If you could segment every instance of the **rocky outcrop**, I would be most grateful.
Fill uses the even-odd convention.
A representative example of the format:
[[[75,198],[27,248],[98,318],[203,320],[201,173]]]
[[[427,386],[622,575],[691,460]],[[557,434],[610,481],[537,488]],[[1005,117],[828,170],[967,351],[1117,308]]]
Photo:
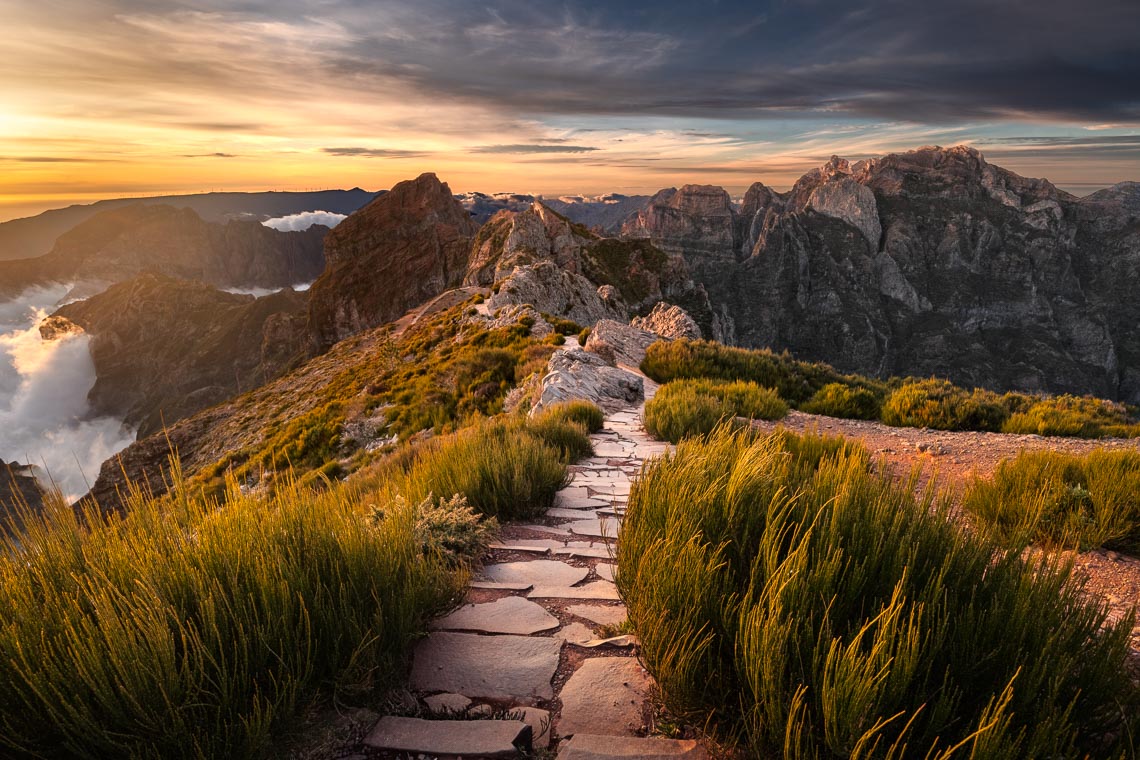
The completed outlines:
[[[515,269],[543,261],[552,262],[561,269],[577,274],[581,272],[583,249],[590,244],[593,237],[580,228],[576,229],[566,218],[557,214],[541,203],[535,202],[525,212],[501,211],[481,229],[473,247],[464,280],[466,286],[489,286],[511,274]]]
[[[322,351],[341,339],[398,318],[409,309],[462,282],[477,225],[452,195],[449,188],[433,174],[424,174],[414,180],[399,183],[387,193],[345,219],[325,238],[326,269],[310,290],[309,325],[316,347]]]
[[[80,295],[85,296],[148,271],[184,279],[198,280],[219,287],[260,288],[280,288],[313,281],[323,269],[322,246],[327,227],[315,227],[303,232],[281,232],[254,222],[234,221],[224,224],[205,222],[191,209],[139,204],[99,213],[58,238],[51,252],[38,258],[0,261],[0,297],[14,295],[29,287],[49,282],[70,282],[89,286]]]
[[[585,349],[600,356],[613,366],[619,364],[634,368],[638,367],[644,358],[648,347],[660,338],[656,334],[632,325],[609,320],[601,320],[593,327],[585,344]]]
[[[700,340],[702,336],[700,328],[690,315],[683,308],[660,301],[647,316],[634,318],[631,322],[632,327],[653,333],[662,338],[671,340],[680,339]]]
[[[690,265],[735,259],[739,233],[736,214],[727,192],[721,188],[707,185],[685,185],[679,190],[671,188],[658,192],[638,214],[623,225],[622,236],[630,238],[647,238],[667,253],[683,255]]]
[[[1025,178],[988,163],[976,149],[961,147],[928,147],[851,164],[837,156],[800,179],[788,193],[779,194],[758,183],[746,194],[738,219],[739,246],[729,246],[723,231],[724,210],[716,206],[705,220],[685,218],[683,225],[667,212],[679,191],[660,192],[628,234],[640,238],[650,229],[653,244],[684,255],[695,283],[705,288],[721,331],[741,345],[789,350],[801,358],[827,361],[844,370],[877,375],[937,374],[967,385],[1038,391],[1088,393],[1140,403],[1140,305],[1131,294],[1140,288],[1140,191],[1126,183],[1078,200],[1043,180]]]
[[[644,396],[644,387],[641,377],[612,366],[599,355],[577,348],[557,350],[550,359],[547,375],[543,379],[539,399],[533,408],[532,413],[561,402],[575,400],[591,401],[608,411],[615,411],[640,402]]]
[[[0,459],[0,533],[6,528],[5,519],[15,519],[18,513],[25,509],[35,512],[43,508],[45,492],[34,475],[31,467],[14,462],[7,463]]]
[[[549,260],[517,268],[500,283],[499,290],[488,299],[487,303],[492,310],[527,303],[539,311],[573,321],[583,326],[590,326],[603,319],[612,318],[623,320],[629,317],[626,307],[611,291],[605,291],[583,276],[562,269]]]
[[[88,396],[93,416],[122,417],[130,427],[137,427],[141,438],[193,413],[274,379],[296,361],[307,343],[304,328],[304,296],[289,289],[261,298],[225,293],[203,283],[144,274],[89,299],[64,306],[41,324],[41,335],[49,340],[80,328],[92,336],[91,351],[97,379]]]

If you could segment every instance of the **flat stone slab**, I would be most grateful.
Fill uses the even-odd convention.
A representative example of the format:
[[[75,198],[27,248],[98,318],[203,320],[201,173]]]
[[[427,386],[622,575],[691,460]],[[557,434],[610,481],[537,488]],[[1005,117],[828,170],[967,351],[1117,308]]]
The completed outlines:
[[[471,706],[472,700],[463,695],[451,693],[444,693],[433,695],[423,698],[424,703],[431,712],[436,713],[456,713],[465,711]]]
[[[578,599],[620,600],[616,586],[612,583],[605,581],[596,581],[580,586],[574,586],[536,585],[528,595],[529,599],[542,598]]]
[[[545,516],[551,518],[563,518],[573,520],[592,519],[596,517],[596,513],[594,509],[587,508],[579,509],[554,507],[547,510]]]
[[[569,614],[589,620],[600,625],[619,625],[627,620],[627,608],[623,605],[593,605],[583,604],[581,605],[570,605],[565,609]]]
[[[517,528],[536,532],[543,532],[558,535],[569,535],[568,531],[561,527],[536,524],[523,524],[516,526]]]
[[[596,636],[593,630],[583,624],[575,622],[564,627],[557,632],[555,636],[567,642],[580,644],[594,640]]]
[[[643,711],[652,683],[650,678],[634,657],[600,657],[585,660],[561,690],[562,711],[557,727],[560,736],[571,736],[580,733],[603,734],[617,736],[632,736],[644,726]]]
[[[575,534],[595,537],[610,538],[617,538],[620,529],[621,521],[615,518],[598,518],[590,520],[580,520],[567,524],[568,529]]]
[[[603,500],[594,498],[585,494],[586,489],[582,487],[583,496],[564,496],[561,492],[555,496],[555,508],[568,509],[590,509],[604,506],[608,503]]]
[[[619,737],[591,734],[578,734],[569,740],[561,744],[556,760],[709,760],[709,755],[697,742],[690,740],[673,740],[655,737],[645,738],[635,738]]]
[[[501,583],[526,583],[535,586],[571,586],[585,579],[589,573],[588,568],[581,568],[556,560],[535,560],[495,564],[485,567],[483,571],[483,579]]]
[[[548,711],[533,707],[511,708],[510,713],[523,712],[523,720],[532,730],[532,743],[534,749],[546,749],[550,746],[552,731],[552,720]]]
[[[435,630],[468,630],[489,633],[497,633],[527,635],[557,628],[560,624],[557,618],[547,612],[542,606],[518,596],[510,596],[488,603],[468,604],[443,617],[432,622],[430,627]]]
[[[566,547],[566,548],[555,550],[554,554],[575,557],[586,558],[611,559],[611,551],[606,547]]]
[[[377,749],[395,752],[405,752],[444,757],[457,757],[516,758],[521,751],[529,751],[532,741],[532,728],[524,722],[517,720],[430,721],[421,719],[389,716],[382,718],[364,740],[364,744]]]
[[[439,632],[430,635],[416,646],[409,686],[415,691],[441,691],[457,693],[473,698],[510,699],[531,703],[537,700],[554,698],[551,680],[558,665],[562,641],[554,638],[506,635],[488,636],[463,633]]]
[[[600,578],[614,583],[615,578],[614,575],[616,567],[614,564],[606,563],[599,563],[594,568],[594,570]]]
[[[468,583],[471,588],[492,590],[525,591],[532,588],[534,584],[524,583],[505,583],[475,580]]]

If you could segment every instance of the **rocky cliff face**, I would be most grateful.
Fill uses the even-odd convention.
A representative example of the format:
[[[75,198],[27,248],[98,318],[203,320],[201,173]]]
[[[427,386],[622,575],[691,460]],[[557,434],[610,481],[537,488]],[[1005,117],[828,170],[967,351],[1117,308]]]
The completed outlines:
[[[288,289],[260,298],[223,292],[201,282],[178,280],[158,275],[142,275],[84,301],[64,306],[41,325],[41,333],[46,340],[72,329],[82,329],[92,335],[91,349],[97,381],[88,395],[93,415],[123,417],[128,425],[138,428],[140,439],[202,409],[270,381],[290,367],[306,345],[304,326],[305,296]]]
[[[467,212],[452,195],[449,188],[433,174],[425,174],[414,180],[402,182],[340,223],[325,239],[326,270],[311,288],[309,315],[310,330],[319,349],[325,349],[341,339],[396,319],[409,308],[459,284],[466,272],[469,253],[477,228]]]
[[[1042,180],[1024,178],[990,164],[974,149],[930,147],[852,164],[837,157],[803,177],[788,193],[778,194],[758,183],[749,190],[737,216],[735,238],[730,245],[724,207],[706,200],[716,195],[705,188],[684,200],[690,189],[663,191],[625,232],[682,254],[741,345],[788,349],[802,358],[826,360],[843,369],[874,374],[938,374],[962,383],[998,388],[1087,393],[1140,402],[1140,337],[1135,330],[1140,308],[1129,294],[1140,288],[1140,190],[1128,182],[1079,201]]]
[[[22,509],[27,508],[33,511],[42,510],[45,493],[29,467],[15,462],[7,463],[0,459],[0,531],[4,530],[4,520],[15,517]]]
[[[313,281],[323,268],[322,245],[327,228],[317,226],[303,232],[281,232],[254,222],[205,223],[193,210],[140,204],[101,212],[59,237],[51,252],[38,258],[0,261],[0,297],[15,295],[27,287],[48,282],[82,283],[89,286],[82,296],[148,271],[179,278],[197,280],[220,287],[278,288]]]

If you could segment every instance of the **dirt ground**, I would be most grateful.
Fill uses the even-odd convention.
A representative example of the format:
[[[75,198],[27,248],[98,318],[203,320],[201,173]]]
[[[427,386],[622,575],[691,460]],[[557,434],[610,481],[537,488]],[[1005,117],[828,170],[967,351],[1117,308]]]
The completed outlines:
[[[1140,450],[1140,439],[1104,439],[1098,440],[975,432],[955,432],[926,429],[890,427],[877,422],[842,419],[791,411],[782,421],[753,423],[758,429],[771,430],[781,427],[798,432],[817,432],[861,441],[876,460],[896,477],[905,478],[920,466],[919,489],[932,486],[950,493],[956,502],[974,477],[990,478],[1002,460],[1013,458],[1022,450],[1050,450],[1084,454],[1098,448]],[[1134,659],[1140,661],[1140,619],[1135,608],[1140,607],[1140,559],[1104,549],[1078,553],[1066,551],[1065,556],[1072,558],[1089,594],[1104,601],[1109,606],[1111,621],[1133,618],[1132,646]],[[960,519],[967,521],[966,515],[958,512]]]

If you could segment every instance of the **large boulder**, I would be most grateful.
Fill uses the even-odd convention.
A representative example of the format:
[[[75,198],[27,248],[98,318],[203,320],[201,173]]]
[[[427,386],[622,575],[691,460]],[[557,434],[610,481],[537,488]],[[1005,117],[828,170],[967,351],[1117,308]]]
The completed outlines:
[[[601,320],[593,327],[585,344],[585,349],[600,356],[610,364],[621,365],[637,368],[645,357],[647,348],[659,339],[657,334],[632,325],[609,320]]]
[[[498,283],[499,289],[486,301],[491,310],[517,305],[529,304],[539,311],[573,321],[584,326],[591,326],[603,319],[627,320],[628,310],[610,286],[599,287],[584,276],[561,268],[554,261],[545,260],[515,268],[509,275]]]
[[[550,359],[547,375],[543,379],[539,398],[531,413],[565,401],[582,400],[593,402],[608,411],[615,411],[639,403],[644,397],[644,387],[642,378],[629,372],[612,366],[596,354],[575,347],[556,351]]]
[[[310,289],[309,327],[317,348],[324,349],[343,338],[397,319],[411,308],[462,282],[467,266],[469,253],[477,228],[467,212],[452,195],[448,186],[432,174],[424,174],[414,180],[402,182],[340,223],[325,240],[326,270]]]
[[[701,330],[694,319],[681,307],[663,302],[659,302],[647,316],[634,318],[630,323],[633,327],[653,333],[662,338],[672,340],[681,339],[700,340],[702,336]]]

